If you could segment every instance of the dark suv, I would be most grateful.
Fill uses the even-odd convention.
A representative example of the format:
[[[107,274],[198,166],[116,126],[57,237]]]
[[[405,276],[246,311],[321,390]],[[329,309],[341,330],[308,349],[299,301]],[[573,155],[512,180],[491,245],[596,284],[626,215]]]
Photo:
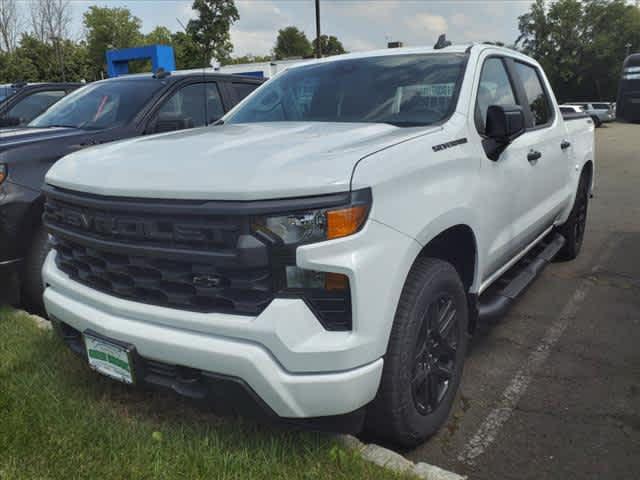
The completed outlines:
[[[15,126],[25,125],[44,112],[51,106],[63,98],[69,93],[83,85],[79,83],[38,83],[34,84],[20,83],[8,84],[0,85],[0,127]]]
[[[23,298],[36,309],[41,306],[42,281],[40,272],[42,263],[48,251],[48,237],[42,225],[43,200],[41,189],[45,174],[53,163],[62,157],[77,150],[104,143],[143,135],[204,126],[213,123],[264,81],[257,78],[198,72],[161,73],[156,75],[131,75],[91,83],[71,93],[24,127],[12,129],[0,129],[0,284],[7,278],[8,271],[18,271]]]

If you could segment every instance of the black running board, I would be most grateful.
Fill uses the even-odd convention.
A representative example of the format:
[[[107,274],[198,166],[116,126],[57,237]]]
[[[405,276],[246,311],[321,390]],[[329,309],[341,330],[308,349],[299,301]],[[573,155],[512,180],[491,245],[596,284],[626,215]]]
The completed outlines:
[[[481,322],[498,318],[506,312],[517,297],[521,295],[545,267],[555,256],[565,244],[565,238],[557,233],[548,237],[520,260],[507,272],[502,280],[497,282],[503,284],[499,290],[490,287],[488,292],[478,300],[478,317]]]

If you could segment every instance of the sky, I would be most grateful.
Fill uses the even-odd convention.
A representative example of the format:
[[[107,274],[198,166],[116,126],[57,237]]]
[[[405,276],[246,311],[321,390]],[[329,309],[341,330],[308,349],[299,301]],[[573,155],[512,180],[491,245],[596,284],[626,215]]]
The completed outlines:
[[[440,33],[446,33],[448,38],[455,43],[464,43],[472,41],[500,41],[511,45],[518,36],[517,17],[528,10],[532,0],[437,0],[321,0],[321,32],[337,36],[348,51],[360,51],[386,47],[387,40],[402,41],[406,46],[433,45]],[[314,0],[235,0],[241,18],[232,26],[231,33],[235,56],[250,54],[263,55],[270,53],[276,38],[278,29],[291,25],[301,28],[311,40],[315,35]],[[142,20],[142,30],[146,33],[158,25],[163,25],[174,31],[181,29],[180,22],[186,24],[192,15],[191,1],[165,0],[107,0],[97,1],[71,0],[73,11],[72,35],[77,38],[82,37],[82,13],[91,5],[128,7],[135,16]]]

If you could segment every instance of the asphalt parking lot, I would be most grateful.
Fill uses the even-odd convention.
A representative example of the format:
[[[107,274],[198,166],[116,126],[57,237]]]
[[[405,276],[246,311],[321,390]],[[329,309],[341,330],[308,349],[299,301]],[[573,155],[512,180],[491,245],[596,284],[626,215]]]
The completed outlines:
[[[506,316],[499,320],[484,337],[477,338],[467,360],[459,397],[446,427],[426,444],[406,455],[414,461],[425,461],[476,479],[640,479],[640,125],[612,124],[597,130],[596,192],[589,206],[588,228],[582,253],[575,262],[551,264]]]

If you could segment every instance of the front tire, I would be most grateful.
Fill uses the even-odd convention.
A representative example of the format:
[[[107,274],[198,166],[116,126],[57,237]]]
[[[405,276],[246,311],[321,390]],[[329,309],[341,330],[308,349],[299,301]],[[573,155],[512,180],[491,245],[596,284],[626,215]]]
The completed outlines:
[[[588,176],[584,171],[580,178],[576,196],[572,210],[565,224],[560,227],[559,231],[565,237],[566,243],[558,254],[558,259],[567,261],[575,259],[579,254],[581,250],[585,234],[589,195],[589,181]]]
[[[591,117],[594,123],[595,128],[597,128],[601,127],[602,123],[602,122],[597,116],[593,116]]]
[[[48,240],[48,234],[43,225],[39,225],[34,232],[31,245],[25,259],[21,282],[22,282],[22,292],[24,299],[24,303],[30,308],[39,313],[44,313],[44,305],[43,298],[44,286],[42,278],[42,268],[47,255],[51,249]]]
[[[468,343],[468,309],[465,289],[455,269],[448,263],[434,258],[418,258],[406,281],[397,310],[384,363],[382,378],[378,392],[367,413],[366,429],[377,437],[382,438],[404,447],[414,447],[436,433],[445,422],[451,409],[460,381]]]

